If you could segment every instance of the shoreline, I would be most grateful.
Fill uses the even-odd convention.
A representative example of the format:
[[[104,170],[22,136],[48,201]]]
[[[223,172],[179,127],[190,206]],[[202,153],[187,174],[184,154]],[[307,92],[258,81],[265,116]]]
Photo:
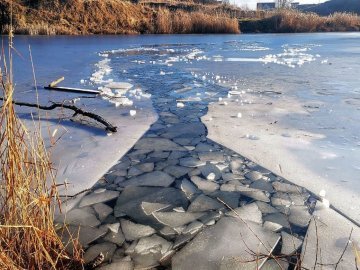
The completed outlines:
[[[22,3],[14,3],[14,14],[15,18],[13,28],[14,34],[37,35],[71,35],[102,34],[207,34],[215,33],[224,34],[253,33],[291,33],[360,31],[360,15],[336,12],[328,16],[321,16],[314,13],[307,13],[293,9],[282,9],[267,11],[252,11],[242,10],[235,6],[223,4],[175,3],[162,3],[150,2],[145,4],[141,3],[121,2],[109,0],[105,3],[97,0],[85,3],[78,0],[74,2],[68,2],[48,4],[43,3],[33,7]],[[6,0],[2,7],[4,11],[0,18],[0,33],[5,34],[9,32],[10,2]]]

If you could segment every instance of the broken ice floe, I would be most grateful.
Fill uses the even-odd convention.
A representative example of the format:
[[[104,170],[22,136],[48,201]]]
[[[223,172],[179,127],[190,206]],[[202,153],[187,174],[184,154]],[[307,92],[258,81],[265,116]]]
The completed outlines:
[[[325,197],[326,195],[326,191],[325,190],[321,190],[319,193],[320,198],[321,197]]]
[[[314,55],[309,53],[315,45],[296,46],[284,45],[282,53],[274,54],[269,54],[259,58],[245,58],[237,57],[227,58],[226,61],[235,62],[261,62],[265,64],[273,63],[276,64],[287,66],[291,68],[300,67],[305,64],[311,62],[316,61],[316,58],[320,58],[320,55]]]
[[[108,58],[106,58],[101,60],[95,65],[97,68],[97,69],[92,75],[90,78],[90,81],[94,83],[99,84],[110,82],[112,81],[111,79],[107,80],[103,80],[105,76],[110,74],[112,70],[109,64],[110,63],[110,59]]]
[[[115,107],[124,106],[133,106],[134,101],[129,98],[131,98],[139,100],[143,99],[147,99],[151,97],[151,94],[145,93],[140,88],[130,89],[134,86],[132,84],[125,82],[113,82],[109,84],[108,83],[105,87],[101,87],[97,88],[102,91],[101,92],[100,94],[103,99],[107,100],[115,105]]]
[[[133,101],[128,97],[130,96],[137,99],[146,98],[150,98],[152,95],[144,93],[140,88],[132,89],[133,85],[128,82],[115,82],[110,78],[105,78],[111,74],[110,59],[108,58],[108,54],[104,53],[100,55],[107,58],[100,60],[96,65],[97,69],[90,78],[90,81],[95,84],[100,85],[98,88],[101,92],[100,94],[103,99],[107,100],[115,105],[115,107],[124,106],[133,106]],[[80,82],[85,84],[85,79]],[[129,96],[126,96],[128,92],[130,92]]]
[[[328,208],[330,207],[330,203],[328,199],[324,198],[322,198],[322,202],[325,207]]]
[[[185,104],[181,102],[177,102],[177,108],[184,108],[185,106]]]
[[[269,54],[259,60],[263,61],[265,64],[269,63],[273,63],[287,66],[293,68],[302,66],[303,64],[315,61],[315,59],[321,56],[314,55],[309,53],[315,45],[295,46],[286,45],[282,46],[284,50],[283,53],[275,54]]]

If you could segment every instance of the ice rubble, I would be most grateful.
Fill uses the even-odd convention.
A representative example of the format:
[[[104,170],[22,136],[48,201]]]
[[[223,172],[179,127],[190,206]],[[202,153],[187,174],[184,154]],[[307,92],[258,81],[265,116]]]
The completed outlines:
[[[103,100],[107,100],[111,103],[115,105],[115,107],[124,106],[133,106],[134,102],[133,99],[139,100],[143,98],[147,99],[151,97],[151,94],[145,93],[139,88],[135,88],[131,83],[127,82],[116,82],[108,76],[111,74],[112,70],[110,66],[110,59],[108,58],[109,54],[107,53],[103,53],[99,55],[105,58],[101,60],[95,65],[97,69],[90,77],[89,81],[97,85],[98,85],[98,90],[102,91],[100,94]],[[80,80],[84,84],[87,80]],[[110,53],[114,53],[113,51]]]

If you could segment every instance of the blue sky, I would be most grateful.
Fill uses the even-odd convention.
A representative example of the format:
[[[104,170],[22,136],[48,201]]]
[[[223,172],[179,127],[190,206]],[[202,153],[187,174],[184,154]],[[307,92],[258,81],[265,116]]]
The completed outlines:
[[[231,5],[232,4],[235,4],[241,7],[247,6],[250,9],[256,9],[256,3],[259,2],[273,2],[273,0],[230,0]],[[301,2],[299,3],[304,4],[321,3],[326,1],[328,0],[294,0],[294,2]]]

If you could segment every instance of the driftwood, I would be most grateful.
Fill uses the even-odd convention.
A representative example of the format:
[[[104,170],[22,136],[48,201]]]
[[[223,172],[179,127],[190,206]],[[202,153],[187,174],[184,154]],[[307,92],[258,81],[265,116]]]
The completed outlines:
[[[70,92],[79,93],[94,94],[96,95],[101,93],[101,91],[97,90],[86,89],[78,88],[66,87],[54,86],[48,85],[50,86],[45,86],[44,89],[51,90],[59,91]]]
[[[63,108],[68,109],[74,111],[73,117],[77,115],[82,115],[90,118],[104,125],[106,130],[113,132],[117,132],[117,127],[112,125],[112,124],[107,121],[102,117],[94,113],[85,111],[73,105],[70,105],[61,103],[51,102],[52,104],[49,106],[45,106],[37,104],[24,102],[13,101],[13,104],[20,106],[24,106],[28,107],[37,108],[43,110],[52,110],[56,108]],[[2,97],[0,97],[0,100],[6,100]]]
[[[54,81],[49,84],[49,87],[53,87],[60,83],[61,82],[65,79],[64,77],[60,77],[60,78]]]
[[[66,87],[56,86],[61,82],[65,80],[65,78],[64,77],[60,77],[60,78],[56,80],[51,82],[49,85],[44,87],[44,89],[57,91],[72,92],[78,93],[95,94],[100,94],[101,91],[97,90],[87,89],[78,88],[70,87]]]

